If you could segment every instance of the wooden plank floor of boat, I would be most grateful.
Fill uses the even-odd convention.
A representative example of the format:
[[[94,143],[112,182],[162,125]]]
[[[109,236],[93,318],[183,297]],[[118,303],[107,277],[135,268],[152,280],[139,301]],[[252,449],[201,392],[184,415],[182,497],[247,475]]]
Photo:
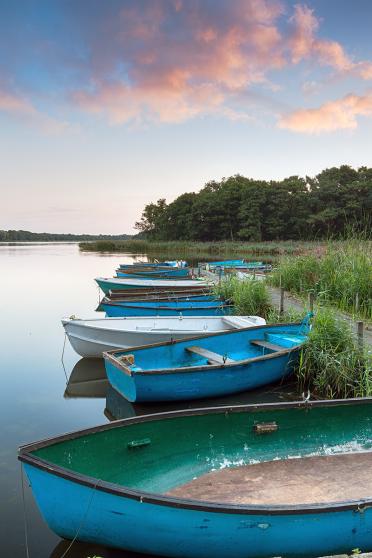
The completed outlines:
[[[372,497],[372,452],[310,457],[270,461],[261,463],[236,467],[230,467],[208,473],[194,480],[169,491],[167,495],[175,497],[218,502],[222,503],[268,505],[291,504],[303,504],[333,502]]]

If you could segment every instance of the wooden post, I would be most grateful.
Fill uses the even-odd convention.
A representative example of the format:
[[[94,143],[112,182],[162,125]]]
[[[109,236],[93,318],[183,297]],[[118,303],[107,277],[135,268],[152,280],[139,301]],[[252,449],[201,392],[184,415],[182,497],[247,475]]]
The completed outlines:
[[[280,303],[279,312],[281,315],[284,311],[284,292],[285,292],[284,288],[281,287],[280,290]]]
[[[198,275],[200,278],[201,274],[201,268],[199,264],[198,269]]]
[[[357,291],[355,298],[355,313],[357,314],[359,310],[359,294]]]
[[[314,301],[315,295],[314,297],[314,292],[309,292],[309,311],[313,313],[314,307]]]
[[[254,268],[253,273],[253,278],[255,281],[256,277],[256,271]]]
[[[357,336],[359,349],[360,349],[362,352],[363,348],[364,324],[363,321],[357,321]]]
[[[220,267],[219,272],[219,285],[221,284],[222,274],[222,267]]]

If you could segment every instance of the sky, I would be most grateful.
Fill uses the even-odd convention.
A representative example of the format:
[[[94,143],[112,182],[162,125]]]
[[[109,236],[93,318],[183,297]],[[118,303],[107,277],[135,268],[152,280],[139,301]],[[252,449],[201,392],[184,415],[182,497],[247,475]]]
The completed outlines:
[[[312,0],[296,3],[284,0],[67,0],[0,0],[0,229],[101,234],[132,233],[145,205],[164,197],[169,202],[185,191],[199,191],[206,182],[237,174],[260,179],[281,179],[290,175],[313,176],[325,168],[343,164],[372,166],[372,2],[368,0]]]

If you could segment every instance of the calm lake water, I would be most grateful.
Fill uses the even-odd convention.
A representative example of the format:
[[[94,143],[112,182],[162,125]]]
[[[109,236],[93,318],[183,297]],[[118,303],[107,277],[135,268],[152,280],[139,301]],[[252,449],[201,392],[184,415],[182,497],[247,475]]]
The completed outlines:
[[[25,479],[23,506],[21,466],[17,459],[17,446],[44,438],[126,417],[165,410],[212,405],[291,399],[297,398],[292,386],[274,387],[224,399],[158,406],[131,405],[109,388],[105,379],[103,361],[99,359],[81,359],[66,342],[63,363],[61,359],[65,336],[59,319],[65,316],[102,317],[102,313],[95,312],[99,299],[99,292],[93,278],[97,276],[112,276],[118,264],[133,261],[134,255],[80,253],[77,244],[29,244],[25,245],[0,245],[0,282],[2,297],[0,304],[1,373],[0,412],[1,417],[0,444],[0,555],[9,558],[26,557],[25,528],[27,524],[29,554],[30,558],[87,558],[95,555],[105,558],[134,557],[139,555],[77,543],[66,553],[68,545],[51,532],[39,513]]]

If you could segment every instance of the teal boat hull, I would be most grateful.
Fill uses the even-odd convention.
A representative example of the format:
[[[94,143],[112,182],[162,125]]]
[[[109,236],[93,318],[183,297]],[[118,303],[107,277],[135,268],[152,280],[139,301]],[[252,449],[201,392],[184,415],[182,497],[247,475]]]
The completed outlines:
[[[315,452],[324,455],[341,447],[359,447],[370,451],[372,405],[371,400],[357,401],[302,403],[194,410],[126,419],[79,433],[85,439],[85,456],[90,455],[90,438],[96,436],[108,449],[96,458],[104,463],[113,451],[114,460],[119,461],[126,476],[137,474],[138,481],[128,486],[105,480],[100,471],[103,464],[97,463],[95,473],[74,472],[73,465],[79,454],[74,444],[77,433],[22,448],[20,456],[38,506],[49,527],[61,537],[147,554],[179,558],[297,558],[351,553],[355,547],[367,551],[372,550],[372,494],[363,499],[302,505],[268,505],[226,504],[208,501],[175,498],[164,494],[172,483],[181,483],[211,469],[210,457],[218,463],[225,460],[233,467],[234,460],[243,455],[271,460],[305,457]],[[279,428],[277,432],[253,438],[252,428],[263,421],[275,421]],[[45,451],[50,443],[52,455],[62,454],[57,445],[65,442],[67,447],[59,461],[49,459]],[[136,425],[140,427],[142,439],[128,443],[134,437],[125,433]],[[111,450],[107,445],[113,430],[117,431],[115,447]],[[222,418],[215,423],[212,414],[218,415]],[[177,426],[182,418],[185,427]],[[237,424],[239,412],[243,417]],[[168,424],[166,432],[162,426]]]
[[[179,315],[188,316],[221,316],[230,314],[233,310],[232,306],[219,303],[215,301],[195,302],[191,302],[176,303],[172,302],[166,303],[162,301],[160,304],[150,304],[125,303],[118,304],[114,302],[107,303],[103,302],[101,304],[102,309],[106,312],[107,317],[164,316],[175,316]]]

